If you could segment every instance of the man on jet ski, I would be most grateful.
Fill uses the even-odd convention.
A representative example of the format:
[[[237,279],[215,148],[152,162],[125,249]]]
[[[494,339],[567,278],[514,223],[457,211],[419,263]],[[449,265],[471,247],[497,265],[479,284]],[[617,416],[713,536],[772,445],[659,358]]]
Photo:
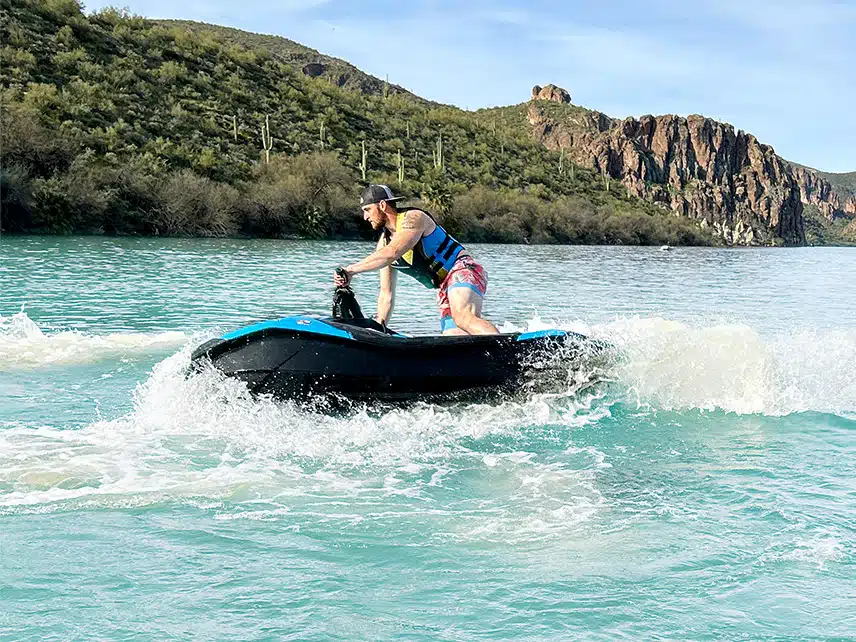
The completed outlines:
[[[396,203],[405,197],[394,195],[387,185],[370,185],[362,193],[360,203],[364,220],[368,221],[374,230],[381,232],[375,251],[365,258],[338,271],[333,278],[337,287],[348,285],[353,275],[374,270],[380,270],[380,286],[376,321],[385,325],[392,313],[396,275],[394,269],[404,271],[428,287],[437,288],[441,319],[440,323],[442,334],[497,334],[498,330],[493,324],[481,317],[482,302],[487,286],[487,273],[457,241],[426,211],[416,208],[398,208]]]

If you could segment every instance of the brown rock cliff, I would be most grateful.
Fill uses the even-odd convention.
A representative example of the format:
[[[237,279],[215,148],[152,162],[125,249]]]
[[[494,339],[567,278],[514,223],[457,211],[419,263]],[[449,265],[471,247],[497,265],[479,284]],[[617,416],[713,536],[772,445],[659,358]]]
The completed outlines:
[[[806,243],[803,221],[804,204],[813,204],[828,218],[856,214],[856,198],[839,198],[828,182],[810,171],[793,166],[778,156],[771,147],[760,142],[751,134],[735,130],[733,126],[696,115],[685,118],[671,115],[616,120],[594,111],[572,108],[562,117],[534,101],[529,104],[527,114],[532,135],[552,150],[564,148],[574,161],[618,180],[634,195],[658,202],[680,214],[699,220],[703,227],[710,227],[732,245],[760,245],[784,242],[793,246]]]

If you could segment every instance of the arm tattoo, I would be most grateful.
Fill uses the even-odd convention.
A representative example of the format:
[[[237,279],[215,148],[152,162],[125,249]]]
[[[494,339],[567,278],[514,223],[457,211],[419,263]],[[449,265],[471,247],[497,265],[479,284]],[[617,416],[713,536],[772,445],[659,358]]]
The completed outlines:
[[[413,230],[419,228],[421,221],[421,212],[413,210],[406,214],[402,227],[402,229],[409,230]]]

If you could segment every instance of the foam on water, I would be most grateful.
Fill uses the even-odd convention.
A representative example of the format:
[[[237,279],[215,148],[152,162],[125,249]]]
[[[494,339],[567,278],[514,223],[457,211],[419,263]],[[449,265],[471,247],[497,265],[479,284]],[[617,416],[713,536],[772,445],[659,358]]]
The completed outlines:
[[[558,327],[605,340],[616,346],[615,359],[605,370],[574,372],[568,383],[582,388],[592,376],[614,380],[624,388],[628,399],[640,405],[669,410],[720,410],[742,414],[785,415],[798,412],[814,411],[852,416],[856,411],[856,330],[823,331],[804,329],[766,339],[747,324],[729,323],[696,326],[661,318],[624,317],[605,324],[589,325],[581,321],[552,322],[536,316],[521,325],[505,322],[501,331],[536,330]],[[0,317],[0,371],[68,364],[90,363],[131,354],[146,354],[201,341],[182,332],[89,334],[73,331],[46,332],[21,311],[10,317]],[[549,422],[554,410],[543,398],[537,398],[524,409],[529,419]],[[509,416],[505,408],[498,412],[488,407],[470,411],[483,414],[484,421]],[[519,420],[519,413],[512,412],[513,421]],[[157,389],[157,379],[149,383]]]
[[[188,338],[185,333],[176,331],[156,333],[116,333],[104,335],[87,334],[75,331],[45,332],[22,311],[9,317],[0,316],[0,372],[24,368],[36,368],[50,365],[91,363],[130,353],[143,353],[173,348],[184,343]]]
[[[446,535],[468,539],[526,540],[563,533],[593,519],[607,506],[596,481],[611,464],[603,452],[574,445],[574,431],[610,416],[612,404],[629,400],[641,409],[696,409],[777,415],[809,410],[845,414],[856,409],[856,338],[852,334],[800,332],[769,342],[744,325],[691,326],[663,319],[626,318],[592,328],[575,321],[560,326],[607,340],[616,345],[618,358],[599,374],[607,384],[494,405],[473,404],[442,407],[426,404],[380,413],[368,407],[344,417],[309,412],[293,405],[250,396],[243,385],[212,370],[187,378],[190,349],[203,339],[198,337],[158,364],[134,393],[134,409],[128,415],[70,431],[62,426],[7,425],[0,433],[0,512],[11,513],[147,505],[177,501],[222,504],[221,519],[269,519],[289,511],[294,503],[319,497],[345,502],[347,518],[359,521],[392,498],[414,502],[411,511],[434,511],[446,485],[468,484],[467,499],[453,508],[457,519]],[[181,333],[94,336],[80,333],[44,333],[22,313],[5,321],[0,339],[0,363],[13,363],[12,344],[30,346],[29,366],[49,366],[101,350],[100,358],[127,349],[144,350],[187,338]],[[534,330],[557,325],[534,317],[525,329]],[[589,372],[568,381],[587,383]],[[241,504],[239,511],[222,502]]]
[[[249,396],[244,385],[211,370],[186,378],[191,345],[156,365],[149,378],[136,389],[133,413],[115,420],[97,422],[75,431],[54,427],[7,426],[0,434],[0,512],[12,513],[151,505],[170,501],[193,502],[206,501],[240,503],[241,509],[223,508],[221,519],[265,519],[288,512],[295,503],[314,501],[344,502],[342,519],[361,520],[395,499],[415,503],[407,512],[435,511],[436,497],[450,478],[466,478],[472,470],[489,470],[490,485],[474,482],[467,500],[455,511],[460,523],[478,522],[477,526],[450,529],[450,536],[482,539],[516,532],[519,537],[543,535],[590,519],[601,502],[591,477],[604,462],[586,451],[570,458],[573,463],[551,461],[517,447],[558,440],[566,446],[570,429],[558,438],[543,426],[571,428],[593,422],[608,414],[595,393],[535,396],[524,403],[509,402],[494,406],[477,404],[444,408],[425,404],[379,414],[367,408],[342,418],[308,412],[290,404]],[[247,511],[248,501],[263,504]]]
[[[638,405],[667,410],[719,410],[736,413],[778,416],[810,411],[852,416],[856,409],[856,330],[827,330],[802,329],[769,338],[762,337],[757,330],[744,324],[728,323],[695,326],[662,318],[626,317],[605,324],[588,326],[580,321],[554,324],[536,318],[530,325],[533,329],[556,326],[605,340],[615,345],[617,358],[607,375],[622,385],[627,398]]]
[[[834,531],[826,528],[814,533],[788,538],[774,543],[759,557],[759,562],[763,565],[792,562],[807,562],[823,569],[828,563],[844,562],[850,557],[856,556],[856,550],[848,545],[848,534]]]

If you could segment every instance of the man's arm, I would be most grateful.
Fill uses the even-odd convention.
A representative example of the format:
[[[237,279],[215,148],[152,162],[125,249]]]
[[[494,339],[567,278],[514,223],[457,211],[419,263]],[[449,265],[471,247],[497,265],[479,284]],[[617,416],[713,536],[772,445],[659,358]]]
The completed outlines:
[[[377,303],[377,309],[375,320],[379,323],[384,324],[388,323],[392,313],[394,302],[395,276],[395,270],[390,266],[380,269],[380,286]],[[382,234],[378,240],[376,246],[376,252],[382,249],[387,245],[386,236]]]
[[[375,320],[379,323],[386,325],[391,317],[394,305],[394,297],[396,281],[396,275],[395,271],[392,267],[388,266],[380,270],[380,287],[377,304],[377,310]]]
[[[349,275],[380,269],[389,266],[414,247],[420,239],[423,233],[425,225],[423,213],[417,210],[411,210],[400,214],[404,219],[388,244],[378,248],[366,258],[345,268]]]

